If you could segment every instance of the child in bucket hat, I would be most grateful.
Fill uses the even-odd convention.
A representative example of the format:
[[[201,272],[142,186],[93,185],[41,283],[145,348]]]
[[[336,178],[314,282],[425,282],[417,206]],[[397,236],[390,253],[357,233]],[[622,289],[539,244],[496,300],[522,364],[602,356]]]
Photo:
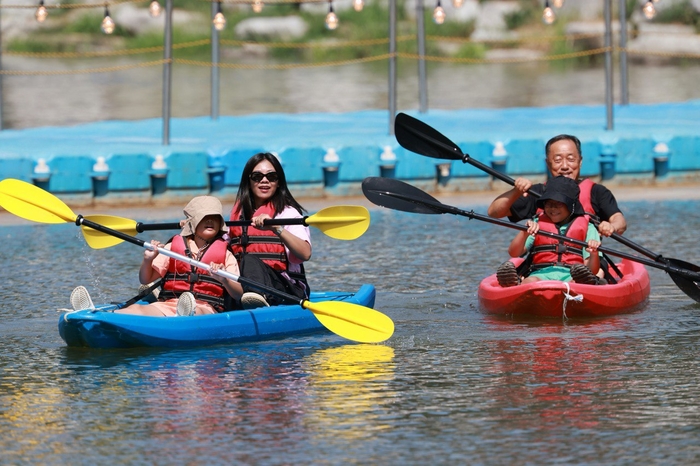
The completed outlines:
[[[511,261],[501,264],[497,272],[497,278],[500,285],[506,287],[543,280],[573,281],[585,284],[601,284],[595,275],[600,267],[599,257],[597,250],[601,243],[599,234],[594,225],[590,224],[579,199],[580,189],[575,181],[562,175],[548,180],[543,194],[537,201],[538,215],[527,221],[528,230],[519,232],[512,241],[508,250],[511,257],[517,257],[529,253],[519,272]],[[551,238],[536,234],[541,230],[587,242],[589,246],[582,248]]]
[[[242,287],[238,282],[226,279],[190,265],[185,262],[159,254],[158,250],[145,250],[138,278],[143,285],[162,279],[158,301],[148,304],[133,304],[114,311],[120,313],[159,316],[191,315],[211,314],[225,310],[225,299],[227,294],[238,299],[243,293]],[[184,208],[185,217],[180,234],[175,236],[165,245],[154,239],[151,244],[159,248],[164,248],[210,265],[213,270],[223,270],[239,276],[239,266],[223,235],[229,231],[225,224],[221,202],[217,198],[210,196],[199,196],[192,199]],[[75,308],[92,301],[83,286],[72,293],[71,301]]]

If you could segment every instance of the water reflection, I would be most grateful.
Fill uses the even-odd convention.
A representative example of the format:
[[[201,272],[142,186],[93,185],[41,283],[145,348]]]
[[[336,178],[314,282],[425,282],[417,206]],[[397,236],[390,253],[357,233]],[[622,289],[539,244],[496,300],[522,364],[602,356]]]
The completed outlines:
[[[38,76],[3,76],[4,100],[3,117],[6,128],[24,128],[44,126],[62,126],[105,120],[135,120],[162,117],[162,67],[146,67],[99,75],[89,74]],[[220,115],[268,113],[347,112],[387,108],[388,96],[387,65],[374,63],[331,67],[294,69],[273,71],[261,69],[239,70],[221,68]],[[518,64],[484,64],[464,65],[428,63],[428,100],[430,109],[496,108],[563,105],[605,105],[605,75],[602,67],[550,66],[545,62]],[[700,98],[700,64],[692,63],[685,66],[629,65],[629,91],[631,103],[642,104],[686,101]],[[177,65],[172,74],[172,117],[190,117],[210,115],[210,69]],[[416,109],[419,97],[417,69],[413,61],[398,61],[397,103],[398,109]],[[42,69],[63,70],[132,64],[128,56],[115,59],[82,61],[50,59],[40,60]],[[37,60],[21,57],[3,56],[3,67],[12,70],[36,70]]]
[[[627,321],[622,319],[610,319],[605,322],[572,327],[565,324],[551,324],[539,326],[535,329],[536,337],[525,339],[515,338],[494,340],[489,350],[492,355],[491,366],[488,371],[499,376],[495,380],[496,387],[509,387],[500,401],[505,407],[502,420],[512,424],[513,428],[526,429],[534,423],[549,430],[559,430],[563,427],[583,429],[595,428],[608,416],[612,401],[605,394],[622,393],[625,383],[618,378],[599,377],[601,372],[615,371],[624,357],[622,352],[610,351],[610,347],[620,343],[619,339],[609,335],[626,329]],[[498,325],[510,326],[505,322],[497,322]]]
[[[378,430],[390,429],[391,425],[382,419],[386,413],[387,407],[398,394],[390,387],[394,377],[394,349],[390,346],[361,344],[362,345],[346,345],[322,350],[314,353],[305,362],[309,366],[308,395],[315,401],[309,405],[306,424],[324,437],[340,437],[347,442],[373,435]]]

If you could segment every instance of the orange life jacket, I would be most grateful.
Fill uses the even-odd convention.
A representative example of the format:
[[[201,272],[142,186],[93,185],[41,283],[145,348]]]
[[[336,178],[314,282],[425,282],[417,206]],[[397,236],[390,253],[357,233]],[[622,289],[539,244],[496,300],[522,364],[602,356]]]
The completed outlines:
[[[222,284],[210,275],[199,273],[197,268],[185,262],[170,258],[168,269],[164,278],[163,289],[158,298],[162,300],[172,299],[187,291],[192,292],[196,299],[204,301],[212,305],[217,312],[224,311],[224,298],[226,291]],[[228,245],[221,237],[209,244],[202,257],[197,260],[207,264],[214,263],[221,264],[225,263]],[[194,259],[182,236],[175,235],[171,241],[171,251]]]

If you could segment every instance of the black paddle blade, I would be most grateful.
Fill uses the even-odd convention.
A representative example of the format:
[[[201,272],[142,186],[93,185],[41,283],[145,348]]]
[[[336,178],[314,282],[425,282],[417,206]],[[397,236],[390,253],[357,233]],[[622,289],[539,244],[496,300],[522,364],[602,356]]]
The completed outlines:
[[[667,270],[667,272],[678,287],[688,296],[697,302],[700,302],[700,287],[697,281],[693,281],[693,280],[680,274]],[[691,270],[694,272],[700,272],[700,267],[688,262],[676,259],[663,258],[669,265],[681,269]]]
[[[439,201],[423,191],[401,181],[389,178],[375,177],[368,177],[363,180],[362,185],[362,189],[366,198],[373,203],[379,206],[406,212],[426,214],[440,214],[445,213],[444,209],[439,208],[443,205]],[[430,204],[434,204],[436,208],[431,208]],[[416,203],[412,198],[416,199]]]
[[[465,156],[459,147],[442,134],[423,122],[404,113],[399,113],[395,119],[395,135],[397,140],[401,146],[410,151],[432,158],[462,161]]]

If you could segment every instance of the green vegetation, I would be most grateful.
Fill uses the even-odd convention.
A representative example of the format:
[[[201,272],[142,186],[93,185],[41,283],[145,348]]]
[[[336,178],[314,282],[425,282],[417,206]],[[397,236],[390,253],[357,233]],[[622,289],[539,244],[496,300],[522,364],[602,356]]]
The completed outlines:
[[[696,32],[700,32],[700,14],[695,9],[689,0],[686,1],[672,4],[665,8],[659,10],[653,22],[662,23],[676,23],[694,26]]]
[[[543,3],[538,0],[519,0],[520,10],[504,15],[504,20],[508,30],[514,30],[539,21],[541,17],[543,8]]]
[[[326,9],[316,14],[301,10],[298,4],[282,3],[265,5],[261,13],[254,13],[250,8],[223,3],[223,9],[228,25],[218,36],[223,40],[239,40],[234,33],[235,25],[250,17],[299,15],[309,26],[307,34],[292,42],[300,47],[268,47],[269,55],[278,60],[294,62],[321,62],[359,59],[387,54],[388,44],[382,41],[375,44],[361,42],[388,38],[389,13],[383,1],[367,0],[364,8],[360,13],[350,9],[336,12],[341,23],[337,30],[329,31],[325,26]],[[74,52],[111,49],[139,49],[163,46],[163,32],[156,30],[143,34],[135,34],[118,23],[113,35],[107,36],[101,32],[100,26],[104,10],[100,7],[91,9],[51,9],[49,19],[25,39],[13,39],[5,44],[10,52]],[[445,24],[437,25],[432,20],[432,3],[427,2],[424,12],[425,33],[431,39],[426,41],[426,55],[461,58],[483,58],[490,48],[516,48],[523,45],[518,41],[504,42],[494,44],[469,42],[475,27],[473,22],[462,23],[450,20],[449,15]],[[519,0],[520,10],[504,16],[508,29],[516,29],[524,37],[564,35],[565,22],[561,20],[550,26],[542,25],[542,0]],[[199,18],[184,26],[176,26],[173,31],[173,44],[181,44],[210,38],[211,1],[202,0],[174,0],[174,8],[198,13]],[[660,10],[655,22],[673,22],[693,25],[700,31],[700,18],[688,0]],[[560,55],[591,48],[591,43],[584,40],[557,40],[527,43],[528,48],[535,47],[550,55]],[[404,0],[397,0],[397,33],[398,37],[417,34],[415,20],[407,16]],[[210,57],[210,47],[205,45],[175,49],[173,53],[176,58],[187,58],[208,61]],[[602,60],[600,55],[556,62],[556,66],[583,65]],[[411,54],[417,53],[417,40],[398,41],[397,52]],[[277,41],[263,35],[243,38],[248,41],[265,43]],[[629,16],[638,6],[635,0],[626,0]],[[335,43],[358,42],[357,45],[334,47]],[[146,0],[142,6],[148,8]]]

